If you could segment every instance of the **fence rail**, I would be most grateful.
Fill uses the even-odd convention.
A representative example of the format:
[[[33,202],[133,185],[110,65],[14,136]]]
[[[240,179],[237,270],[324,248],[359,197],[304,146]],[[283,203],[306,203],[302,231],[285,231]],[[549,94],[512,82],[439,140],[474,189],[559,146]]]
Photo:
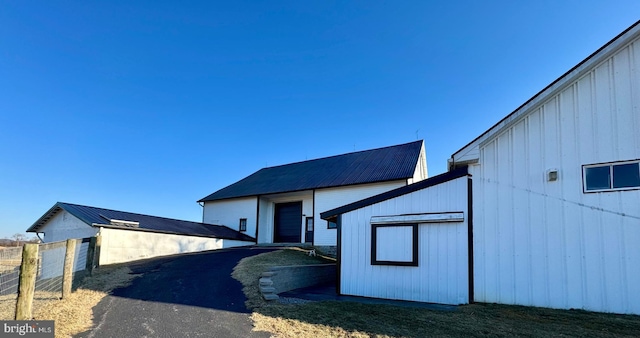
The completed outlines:
[[[64,298],[71,290],[71,284],[74,279],[91,272],[95,264],[93,254],[96,250],[93,246],[97,241],[90,238],[84,238],[65,241],[37,244],[26,244],[22,247],[0,249],[0,319],[11,319],[26,320],[31,319],[31,308],[35,301]],[[34,268],[35,273],[30,277],[24,273],[30,267],[26,266],[32,264],[23,260],[23,252],[30,246],[35,251]]]

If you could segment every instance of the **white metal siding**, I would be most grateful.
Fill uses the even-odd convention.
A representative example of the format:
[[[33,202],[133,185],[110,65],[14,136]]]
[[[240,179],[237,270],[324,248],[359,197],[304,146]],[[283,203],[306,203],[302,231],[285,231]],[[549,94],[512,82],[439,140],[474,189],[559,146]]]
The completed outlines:
[[[247,219],[247,229],[245,233],[251,237],[255,237],[256,231],[257,199],[256,197],[248,197],[246,198],[239,198],[219,201],[205,202],[203,216],[203,223],[223,225],[235,230],[239,230],[239,221],[242,217]]]
[[[640,206],[640,190],[584,194],[582,188],[582,165],[640,158],[640,78],[637,68],[640,64],[640,43],[636,41],[618,51],[556,94],[545,99],[525,117],[480,147],[480,163],[470,168],[474,178],[474,229],[475,301],[563,308],[578,308],[597,311],[640,314]],[[546,171],[553,168],[559,169],[559,179],[553,183],[546,180]]]
[[[412,184],[428,178],[428,172],[427,167],[425,147],[423,142],[418,160],[416,166],[413,177],[408,180],[407,184]]]
[[[320,213],[372,196],[406,185],[405,180],[368,184],[331,188],[315,190],[315,212],[314,219],[315,223],[314,236],[314,244],[320,246],[333,246],[337,245],[337,237],[336,229],[327,229],[327,222],[320,218]]]
[[[44,242],[48,243],[70,239],[85,238],[94,236],[98,233],[98,229],[91,226],[82,221],[66,211],[65,210],[61,210],[42,227],[38,232],[44,233]]]
[[[342,215],[341,276],[341,293],[349,295],[450,304],[463,304],[469,301],[467,214],[467,176],[355,210]],[[465,221],[453,223],[431,223],[419,225],[419,267],[371,265],[371,216],[377,216],[450,211],[462,211],[465,215]]]
[[[274,234],[273,221],[274,213],[273,207],[273,203],[264,198],[260,198],[259,202],[260,204],[259,208],[260,212],[259,217],[259,229],[258,234],[257,243],[272,243]]]
[[[202,237],[155,233],[142,231],[102,228],[100,232],[102,239],[100,253],[100,265],[119,263],[154,257],[176,254],[218,249],[243,245],[251,245],[255,243]]]

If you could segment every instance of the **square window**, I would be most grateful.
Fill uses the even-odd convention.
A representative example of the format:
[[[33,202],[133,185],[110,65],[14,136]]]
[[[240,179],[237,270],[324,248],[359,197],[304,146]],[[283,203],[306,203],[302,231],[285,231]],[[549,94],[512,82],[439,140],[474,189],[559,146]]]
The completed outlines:
[[[378,265],[407,266],[418,266],[418,224],[400,224],[386,225],[372,224],[371,233],[371,265]]]
[[[611,181],[610,174],[610,167],[608,164],[607,166],[593,167],[585,168],[585,186],[587,191],[596,190],[609,189],[611,188],[610,181]]]
[[[241,218],[239,224],[239,231],[246,231],[247,229],[247,219],[245,218]]]
[[[627,164],[613,165],[613,188],[621,188],[636,187],[640,187],[640,172],[639,163],[629,163]]]

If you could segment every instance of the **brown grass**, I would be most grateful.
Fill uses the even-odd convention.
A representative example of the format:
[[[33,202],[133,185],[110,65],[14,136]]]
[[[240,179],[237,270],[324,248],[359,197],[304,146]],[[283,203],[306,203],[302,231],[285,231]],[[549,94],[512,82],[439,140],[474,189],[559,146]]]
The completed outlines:
[[[476,304],[461,306],[454,311],[433,310],[424,308],[336,301],[314,302],[302,304],[289,304],[269,303],[252,299],[257,293],[250,290],[248,304],[254,305],[252,317],[256,330],[270,332],[277,337],[465,337],[484,337],[488,336],[509,337],[515,336],[552,337],[568,336],[573,337],[631,337],[638,336],[640,331],[640,316],[607,314],[575,310],[563,310],[491,304]],[[275,252],[247,258],[240,262],[236,270],[242,270],[245,277],[251,274],[248,270],[261,270],[270,265],[269,258],[274,256]],[[239,280],[247,287],[257,283],[245,284],[250,280]],[[253,261],[259,262],[259,267],[252,265]],[[281,265],[279,261],[273,265]]]
[[[99,301],[116,288],[128,285],[135,278],[140,275],[132,275],[130,269],[125,266],[115,266],[111,267],[103,267],[94,271],[93,276],[84,278],[75,291],[67,299],[60,299],[60,292],[36,292],[34,296],[33,311],[34,320],[55,320],[56,337],[69,337],[89,329],[93,323],[93,314],[92,309]],[[14,317],[16,295],[0,297],[0,319],[11,321]]]

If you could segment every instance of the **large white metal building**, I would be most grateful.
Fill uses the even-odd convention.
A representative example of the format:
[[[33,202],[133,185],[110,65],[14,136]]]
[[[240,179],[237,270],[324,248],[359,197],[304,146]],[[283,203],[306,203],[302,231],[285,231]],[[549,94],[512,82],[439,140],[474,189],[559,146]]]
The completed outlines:
[[[640,314],[640,168],[640,25],[636,23],[551,84],[480,136],[452,155],[449,165],[451,171],[468,170],[471,185],[468,193],[447,187],[457,181],[439,183],[441,189],[429,183],[432,179],[415,184],[428,186],[404,192],[400,189],[322,213],[323,219],[336,218],[339,225],[340,292],[344,294],[456,304],[464,303],[466,289],[469,301],[525,305],[567,309],[574,308],[607,312]],[[417,264],[379,266],[373,259],[372,231],[382,216],[404,224],[418,224]],[[463,220],[459,222],[435,223],[403,216],[432,213],[462,212]],[[407,261],[409,257],[398,248],[385,244],[392,258]],[[445,290],[443,284],[451,278],[456,273],[466,284],[453,283]],[[463,252],[468,252],[468,276],[460,267]],[[468,223],[469,241],[463,241],[464,233],[464,222]],[[361,271],[374,279],[354,277],[355,271]],[[395,231],[404,238],[410,233],[398,227]],[[448,269],[441,271],[434,268],[445,261]],[[471,208],[464,209],[464,201],[470,201]],[[432,199],[440,203],[434,209]]]

